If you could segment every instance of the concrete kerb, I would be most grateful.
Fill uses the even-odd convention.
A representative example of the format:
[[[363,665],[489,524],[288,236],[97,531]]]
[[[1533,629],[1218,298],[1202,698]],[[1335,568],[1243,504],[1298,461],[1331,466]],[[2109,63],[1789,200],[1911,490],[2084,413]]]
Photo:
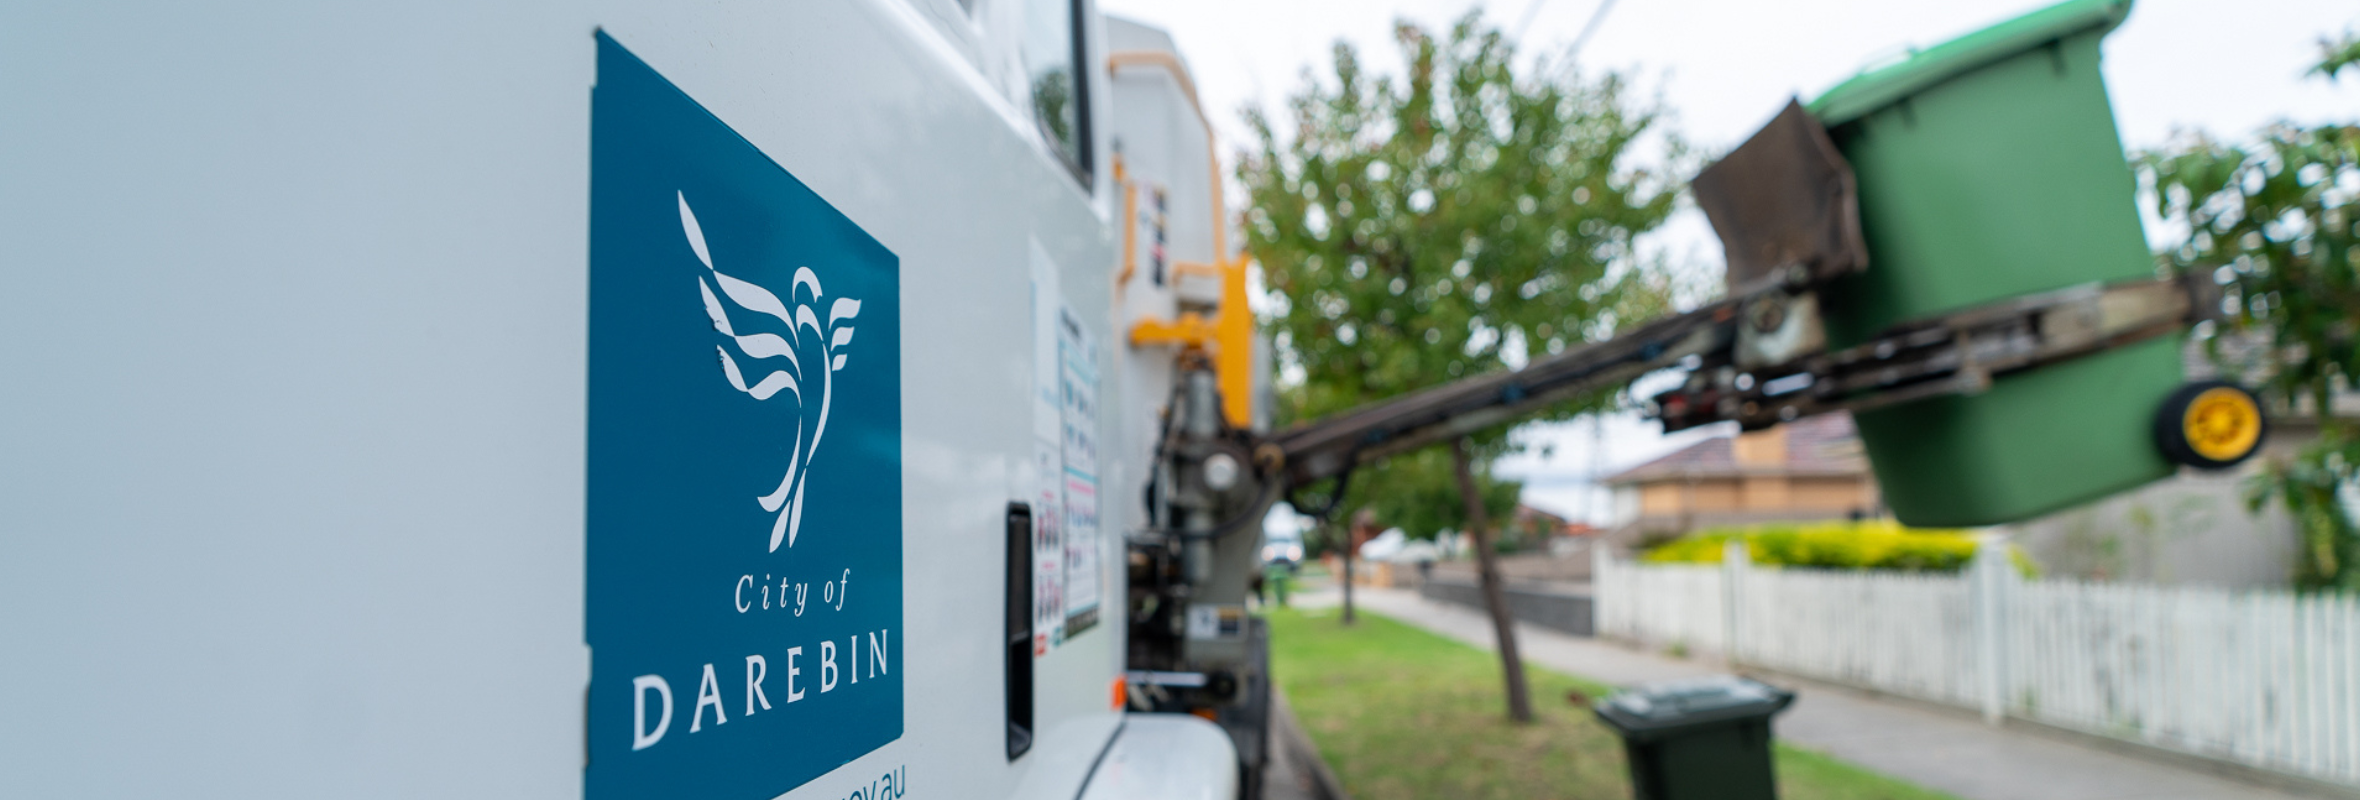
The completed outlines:
[[[1274,688],[1272,692],[1272,735],[1280,749],[1278,755],[1286,769],[1272,771],[1265,779],[1265,799],[1276,800],[1282,797],[1301,797],[1305,800],[1350,800],[1339,780],[1301,726],[1282,692]],[[1275,784],[1274,779],[1288,783],[1283,787]]]

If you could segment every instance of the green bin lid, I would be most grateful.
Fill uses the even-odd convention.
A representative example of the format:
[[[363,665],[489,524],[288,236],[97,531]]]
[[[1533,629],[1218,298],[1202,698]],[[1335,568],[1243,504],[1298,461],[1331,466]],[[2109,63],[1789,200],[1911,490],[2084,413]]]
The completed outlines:
[[[1859,118],[1950,78],[2091,29],[2107,32],[2120,24],[2131,11],[2132,0],[2068,0],[1910,55],[1900,62],[1865,71],[1832,88],[1810,103],[1807,109],[1826,126],[1833,127]]]
[[[1791,692],[1745,678],[1721,675],[1649,684],[1622,691],[1595,703],[1594,712],[1629,738],[1651,738],[1655,734],[1743,719],[1767,717],[1785,708],[1795,697]]]

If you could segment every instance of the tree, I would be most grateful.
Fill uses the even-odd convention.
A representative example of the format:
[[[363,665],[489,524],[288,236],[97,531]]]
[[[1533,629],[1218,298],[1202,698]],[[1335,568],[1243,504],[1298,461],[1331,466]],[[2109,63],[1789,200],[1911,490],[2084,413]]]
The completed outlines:
[[[1302,375],[1283,395],[1286,416],[1306,420],[1483,371],[1518,368],[1527,357],[1610,336],[1616,325],[1650,318],[1666,306],[1666,272],[1634,253],[1634,237],[1663,223],[1681,186],[1670,171],[1631,166],[1630,148],[1660,123],[1656,111],[1627,101],[1623,79],[1610,73],[1593,81],[1544,61],[1519,78],[1511,45],[1475,12],[1455,22],[1445,41],[1406,22],[1396,29],[1408,73],[1400,79],[1367,75],[1349,45],[1335,47],[1333,83],[1312,79],[1290,101],[1294,128],[1284,137],[1259,113],[1246,114],[1259,146],[1239,163],[1239,177],[1248,189],[1247,246],[1279,301],[1268,317],[1284,370]],[[1438,484],[1456,489],[1460,505],[1451,521],[1471,536],[1500,648],[1511,719],[1529,721],[1530,705],[1489,537],[1484,485],[1490,460],[1509,448],[1503,430],[1490,430],[1450,444],[1448,474],[1433,468],[1443,456],[1417,453],[1354,479],[1353,495],[1379,505],[1432,496]],[[1544,416],[1563,417],[1602,405],[1606,397],[1569,401]],[[1686,159],[1677,139],[1664,135],[1669,162]],[[1429,506],[1445,520],[1455,512]]]
[[[1415,539],[1432,539],[1442,531],[1466,531],[1467,515],[1450,452],[1439,447],[1401,455],[1359,470],[1351,480],[1344,508],[1373,510],[1384,526],[1401,528],[1406,536]],[[1511,513],[1518,501],[1521,487],[1516,481],[1493,478],[1485,461],[1475,474],[1487,518],[1502,518]]]
[[[2156,212],[2186,229],[2184,240],[2159,255],[2169,269],[2212,276],[2224,288],[2227,329],[2267,343],[2245,355],[2225,351],[2217,334],[2207,340],[2208,351],[2229,372],[2260,383],[2264,394],[2287,408],[2306,409],[2320,417],[2321,436],[2290,458],[2272,461],[2249,487],[2249,500],[2256,511],[2272,500],[2284,503],[2304,537],[2294,579],[2303,587],[2360,589],[2360,531],[2339,495],[2360,483],[2360,424],[2333,416],[2333,399],[2339,390],[2350,391],[2360,373],[2360,348],[2355,336],[2360,319],[2360,125],[2348,123],[2304,127],[2282,122],[2262,130],[2247,144],[2228,144],[2198,133],[2185,135],[2164,149],[2139,154],[2141,176],[2153,186]],[[2360,37],[2348,34],[2338,41],[2322,41],[2324,53],[2313,74],[2335,81],[2341,69],[2360,64]]]

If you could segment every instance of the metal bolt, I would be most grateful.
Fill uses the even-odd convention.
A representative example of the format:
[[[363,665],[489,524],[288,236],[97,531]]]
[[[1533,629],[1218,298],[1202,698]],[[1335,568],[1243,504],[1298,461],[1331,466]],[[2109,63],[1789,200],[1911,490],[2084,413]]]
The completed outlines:
[[[1206,459],[1203,466],[1203,477],[1206,486],[1215,491],[1226,491],[1235,486],[1239,475],[1239,465],[1234,457],[1226,453],[1215,453]]]

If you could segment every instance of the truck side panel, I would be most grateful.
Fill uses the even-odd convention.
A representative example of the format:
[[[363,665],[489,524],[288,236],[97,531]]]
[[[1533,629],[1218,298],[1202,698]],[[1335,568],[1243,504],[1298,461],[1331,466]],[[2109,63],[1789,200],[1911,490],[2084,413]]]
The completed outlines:
[[[1104,621],[1044,655],[1037,668],[1039,742],[1014,764],[1004,754],[999,652],[1003,510],[1032,488],[1033,269],[1043,255],[1088,337],[1111,338],[1106,192],[1056,162],[1004,87],[1005,37],[944,21],[945,3],[823,3],[253,4],[207,7],[94,2],[0,10],[0,103],[11,109],[0,175],[0,470],[0,684],[0,793],[17,796],[342,797],[576,797],[584,792],[585,455],[591,92],[597,30],[611,35],[898,257],[900,265],[905,734],[786,795],[842,798],[894,772],[919,796],[1072,796],[1119,721],[1107,699],[1121,660],[1121,625]],[[1107,597],[1120,598],[1119,550],[1110,529],[1102,560]],[[1133,496],[1109,473],[1107,495]],[[674,686],[685,711],[697,687]]]

